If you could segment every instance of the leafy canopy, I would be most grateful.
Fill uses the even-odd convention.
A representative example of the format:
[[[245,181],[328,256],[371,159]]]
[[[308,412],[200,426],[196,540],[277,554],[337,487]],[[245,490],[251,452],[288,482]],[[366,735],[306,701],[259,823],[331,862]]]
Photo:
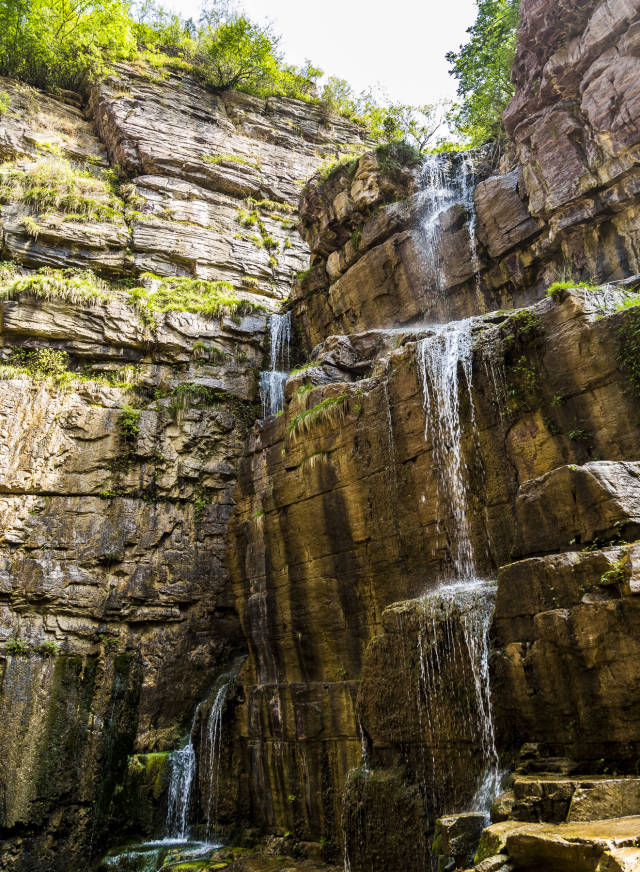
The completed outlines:
[[[502,115],[513,94],[513,88],[510,77],[515,54],[516,36],[519,19],[520,0],[477,0],[478,11],[475,23],[468,29],[469,41],[460,47],[457,52],[449,52],[446,57],[451,66],[450,72],[458,81],[458,94],[462,102],[454,108],[449,117],[453,129],[473,146],[481,145],[490,140],[503,137]]]
[[[0,75],[18,78],[38,87],[49,89],[57,87],[79,89],[88,77],[97,76],[104,72],[110,61],[129,55],[136,46],[127,4],[120,0],[0,0]]]

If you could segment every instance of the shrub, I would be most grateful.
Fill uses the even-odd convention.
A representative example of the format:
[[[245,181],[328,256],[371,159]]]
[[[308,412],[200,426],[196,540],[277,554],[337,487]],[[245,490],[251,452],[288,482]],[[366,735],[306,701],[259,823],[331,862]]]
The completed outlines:
[[[44,0],[4,0],[0,5],[0,75],[17,78],[44,89],[65,88],[77,90],[89,79],[104,74],[113,60],[130,55],[135,48],[135,41],[127,3],[123,0],[65,0],[61,3]]]
[[[124,404],[119,419],[119,427],[122,441],[130,445],[134,445],[138,438],[140,430],[140,418],[141,414],[140,410],[135,409],[129,405]]]

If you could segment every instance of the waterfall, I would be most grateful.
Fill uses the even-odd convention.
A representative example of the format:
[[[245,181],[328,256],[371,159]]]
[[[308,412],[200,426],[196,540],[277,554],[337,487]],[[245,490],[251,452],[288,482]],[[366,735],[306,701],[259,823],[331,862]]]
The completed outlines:
[[[166,824],[166,838],[184,841],[188,838],[188,819],[192,795],[192,791],[196,769],[196,755],[192,740],[192,735],[201,705],[197,704],[187,742],[181,749],[171,752],[170,756],[171,770],[168,794],[168,802]]]
[[[465,580],[446,585],[422,597],[424,619],[418,635],[421,704],[432,754],[432,788],[436,802],[442,807],[447,801],[451,788],[462,777],[476,777],[470,807],[465,810],[487,812],[498,787],[500,778],[489,687],[489,653],[488,634],[497,587],[495,583]],[[436,754],[443,737],[447,738],[448,747],[443,755]],[[458,742],[463,742],[456,760],[451,749]],[[451,700],[457,693],[459,697],[457,704]]]
[[[472,411],[472,318],[435,327],[430,335],[419,341],[416,347],[417,366],[423,393],[423,406],[425,413],[425,438],[431,441],[434,467],[438,477],[440,503],[451,512],[453,524],[448,532],[455,576],[464,580],[475,576],[475,562],[468,518],[466,468],[462,450],[462,433],[459,404],[459,370],[463,371]]]
[[[290,365],[290,351],[292,324],[290,312],[288,312],[284,314],[272,314],[269,320],[270,342],[270,368],[260,373],[260,380],[259,384],[264,416],[276,414],[284,408],[284,385],[287,379]]]
[[[231,682],[226,682],[218,689],[213,703],[211,707],[207,723],[207,762],[209,774],[209,789],[207,811],[207,841],[212,833],[212,826],[216,826],[219,794],[219,781],[221,757],[222,717],[227,695]]]
[[[468,471],[463,452],[460,410],[461,378],[465,381],[469,402],[472,428],[475,424],[472,390],[472,318],[435,327],[430,335],[419,341],[416,348],[416,357],[425,413],[425,437],[430,440],[438,483],[439,501],[445,517],[454,578],[423,597],[424,620],[418,638],[423,706],[432,752],[431,756],[436,800],[445,804],[447,799],[446,783],[455,795],[456,777],[453,771],[437,772],[438,768],[447,765],[447,760],[437,762],[434,750],[440,742],[446,744],[455,735],[465,736],[478,751],[481,766],[470,810],[486,812],[499,787],[500,775],[495,740],[489,684],[489,631],[496,587],[477,578],[476,561],[469,520]],[[457,669],[460,682],[471,688],[465,711],[461,715],[442,688],[443,676],[455,677]],[[451,719],[455,710],[464,721],[452,727]],[[469,760],[457,774],[464,779],[465,769],[474,767]]]
[[[444,280],[440,247],[441,232],[440,221],[445,212],[456,203],[462,205],[469,215],[468,228],[471,260],[476,283],[476,292],[479,292],[479,280],[480,264],[477,248],[477,218],[475,210],[474,197],[476,182],[476,174],[472,156],[466,155],[460,160],[454,156],[436,155],[427,155],[424,159],[421,174],[422,189],[426,202],[426,214],[422,222],[425,259],[429,276],[439,291],[443,290]]]

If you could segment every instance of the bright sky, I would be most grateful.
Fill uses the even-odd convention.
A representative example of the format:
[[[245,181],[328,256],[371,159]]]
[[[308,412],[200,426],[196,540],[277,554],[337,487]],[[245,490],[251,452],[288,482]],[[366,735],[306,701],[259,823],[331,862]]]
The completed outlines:
[[[392,99],[413,104],[427,103],[439,98],[455,96],[456,82],[449,76],[445,53],[466,41],[465,31],[475,20],[476,0],[370,0],[240,0],[239,4],[250,17],[258,22],[271,21],[282,38],[281,44],[288,62],[301,65],[307,57],[327,73],[346,79],[357,92],[381,83]],[[167,4],[186,17],[197,19],[200,0],[170,0]]]

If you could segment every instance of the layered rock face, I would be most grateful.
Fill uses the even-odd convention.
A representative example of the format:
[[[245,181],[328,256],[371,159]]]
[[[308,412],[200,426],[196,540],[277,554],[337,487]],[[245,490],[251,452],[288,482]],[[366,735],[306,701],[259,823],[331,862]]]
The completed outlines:
[[[525,743],[534,769],[595,777],[604,765],[631,776],[638,753],[635,550],[637,528],[637,311],[623,290],[575,287],[584,279],[598,285],[638,273],[636,86],[603,89],[637,64],[632,47],[639,11],[634,4],[524,4],[514,101],[507,115],[513,158],[499,160],[489,151],[419,162],[404,149],[381,149],[307,186],[301,204],[301,231],[311,248],[311,266],[293,293],[293,316],[311,357],[285,384],[285,413],[257,427],[239,478],[238,503],[231,529],[230,564],[243,631],[251,652],[240,678],[247,697],[234,730],[245,757],[252,817],[265,827],[293,831],[299,838],[334,839],[340,821],[349,869],[429,869],[432,828],[438,813],[486,810],[486,798],[499,785],[497,756],[509,767]],[[453,584],[498,576],[489,652],[468,629],[482,611],[477,602],[491,595],[485,584],[467,613],[462,602],[447,600]],[[480,869],[537,868],[545,854],[507,848],[504,838],[482,856]],[[580,844],[586,870],[614,859],[595,828],[566,835]],[[638,814],[635,783],[625,781],[625,798],[609,816]],[[637,844],[627,827],[617,839],[612,827],[612,844],[635,863]],[[550,869],[569,869],[570,848],[548,859]],[[577,818],[533,816],[519,821],[564,825]],[[605,117],[627,118],[608,139]],[[529,71],[535,66],[543,82],[534,96]],[[492,706],[482,696],[490,673]],[[583,164],[565,158],[570,143]],[[540,830],[536,838],[555,840],[556,832]],[[563,282],[550,297],[544,291],[555,281]],[[569,114],[576,129],[560,131]],[[458,858],[470,866],[474,849]]]
[[[418,319],[444,320],[532,302],[558,277],[596,281],[620,279],[639,272],[637,219],[639,111],[636,2],[598,3],[525,3],[514,71],[517,93],[504,118],[511,140],[508,173],[496,173],[498,158],[489,153],[411,165],[402,154],[367,155],[334,176],[330,185],[310,185],[303,198],[302,233],[313,249],[312,268],[293,295],[300,326],[310,347],[332,334],[408,323]],[[457,197],[442,197],[445,188],[457,188]]]
[[[4,265],[0,346],[1,518],[0,567],[0,780],[2,784],[0,869],[73,869],[97,860],[104,843],[132,834],[161,836],[164,817],[123,796],[123,785],[146,791],[136,772],[155,778],[152,801],[166,796],[166,753],[126,762],[132,752],[165,752],[183,743],[196,707],[244,647],[225,562],[225,531],[233,508],[236,471],[250,425],[259,413],[256,372],[264,365],[268,316],[307,259],[306,248],[294,229],[300,185],[341,142],[358,140],[358,129],[295,100],[263,101],[237,94],[216,97],[182,76],[159,81],[142,68],[120,67],[115,78],[95,89],[85,112],[21,85],[3,80],[11,105],[0,121],[0,154],[3,158],[1,234]],[[146,279],[143,292],[129,293],[142,272],[199,280],[231,299],[210,316],[165,295],[190,284],[163,286],[158,278]],[[102,279],[28,272],[42,267],[94,269]],[[148,302],[156,292],[166,296],[155,310]]]

